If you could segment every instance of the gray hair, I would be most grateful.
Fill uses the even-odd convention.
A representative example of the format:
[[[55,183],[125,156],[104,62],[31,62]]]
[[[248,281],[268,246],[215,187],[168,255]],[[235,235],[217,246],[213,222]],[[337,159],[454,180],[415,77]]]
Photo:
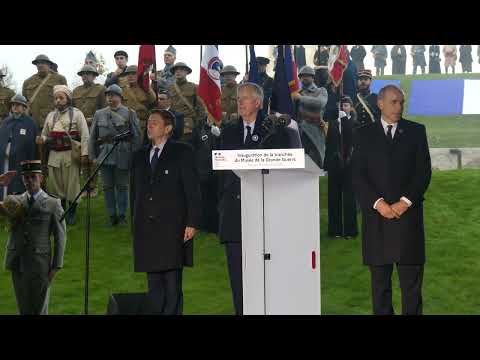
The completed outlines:
[[[378,94],[378,100],[383,100],[384,96],[385,98],[385,93],[389,91],[390,90],[394,90],[401,94],[405,100],[405,92],[399,86],[392,84],[388,84],[381,89]]]
[[[245,82],[238,85],[237,91],[237,95],[239,94],[242,89],[247,88],[251,89],[254,93],[254,94],[261,102],[263,105],[264,98],[264,94],[263,90],[258,84],[250,82]]]

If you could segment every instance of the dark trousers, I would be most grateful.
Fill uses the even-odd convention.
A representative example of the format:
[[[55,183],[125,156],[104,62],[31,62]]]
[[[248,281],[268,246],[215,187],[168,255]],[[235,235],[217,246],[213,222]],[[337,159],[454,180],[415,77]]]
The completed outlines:
[[[213,175],[206,180],[200,183],[202,203],[202,217],[201,230],[211,233],[218,233],[218,224],[219,216],[217,207],[218,199],[218,183],[217,176]]]
[[[401,291],[402,315],[421,315],[423,310],[422,293],[421,294],[422,286],[424,265],[407,265],[397,264],[397,268]],[[388,265],[370,266],[372,291],[373,315],[394,315],[392,303],[392,291],[391,278],[393,270],[393,264]]]
[[[353,189],[351,175],[350,171],[330,171],[328,174],[328,234],[331,236],[358,236],[358,229],[356,205],[356,201]]]
[[[176,269],[162,272],[147,273],[148,289],[147,299],[149,308],[153,314],[164,315],[182,315],[183,311],[182,273],[183,269]]]
[[[236,315],[243,315],[243,297],[242,274],[242,248],[241,243],[225,243],[226,254],[230,281],[232,292],[233,301]]]

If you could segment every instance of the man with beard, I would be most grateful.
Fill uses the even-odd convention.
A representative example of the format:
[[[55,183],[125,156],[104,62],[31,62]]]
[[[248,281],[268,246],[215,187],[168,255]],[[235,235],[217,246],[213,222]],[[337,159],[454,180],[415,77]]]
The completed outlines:
[[[392,74],[394,75],[398,74],[403,75],[405,75],[406,69],[406,60],[407,58],[406,53],[406,49],[404,45],[396,45],[391,48],[392,69]]]
[[[11,98],[15,95],[15,92],[7,87],[4,86],[4,82],[3,80],[6,75],[1,69],[0,71],[0,122],[9,114],[10,106],[10,102]]]
[[[96,111],[106,107],[105,87],[103,85],[94,83],[95,80],[98,75],[97,69],[90,65],[85,65],[77,74],[82,77],[83,85],[76,87],[73,91],[73,106],[79,109],[84,114],[87,124],[90,130],[92,124],[93,118]],[[90,175],[94,164],[90,162],[88,168],[83,172],[84,176],[84,181],[86,181]],[[96,177],[91,183],[91,190],[92,188],[91,196],[95,197],[97,193],[95,189],[97,180]]]
[[[175,76],[176,82],[170,86],[169,91],[172,96],[172,108],[173,110],[184,114],[184,133],[181,139],[183,141],[192,142],[192,133],[199,120],[206,117],[206,113],[203,105],[197,94],[197,85],[191,82],[187,81],[186,76],[192,72],[191,68],[182,62],[178,62],[170,69]]]
[[[46,117],[54,108],[53,87],[57,85],[67,85],[67,82],[64,76],[52,71],[50,67],[53,62],[45,55],[39,55],[32,61],[32,65],[36,65],[38,72],[23,82],[23,86],[22,95],[28,100],[29,110],[29,114],[37,123],[41,131],[42,127],[43,128]]]
[[[0,200],[5,198],[8,194],[23,193],[25,188],[20,175],[20,163],[25,160],[38,159],[37,149],[35,140],[39,132],[38,127],[34,120],[26,114],[27,104],[27,100],[21,95],[15,95],[10,100],[10,115],[4,119],[0,127],[0,154],[3,154],[3,161],[0,161],[0,173],[5,173],[9,171],[16,171],[17,175],[12,179],[8,186],[5,186],[0,193]]]
[[[300,71],[298,76],[302,84],[302,89],[294,97],[296,109],[296,119],[299,125],[301,138],[305,151],[318,166],[322,169],[325,153],[325,141],[327,126],[323,118],[328,98],[328,94],[326,89],[322,87],[317,87],[314,83],[315,72],[310,66],[304,66]]]
[[[377,94],[371,92],[370,89],[372,78],[371,70],[358,71],[358,90],[357,95],[354,101],[354,107],[358,117],[357,119],[360,125],[365,125],[377,121],[380,113],[379,109],[377,105]]]
[[[437,73],[441,73],[440,64],[440,46],[438,45],[430,45],[429,48],[429,72],[430,74]]]
[[[115,71],[108,74],[105,83],[105,87],[109,88],[108,87],[114,84],[116,84],[123,89],[127,84],[127,80],[125,76],[123,76],[127,68],[128,59],[128,55],[124,50],[120,50],[115,52],[114,56],[117,67]]]
[[[88,166],[88,146],[89,132],[87,123],[83,114],[80,110],[72,106],[72,93],[65,85],[56,85],[54,89],[55,104],[56,110],[48,114],[42,134],[38,139],[38,143],[47,145],[50,150],[48,158],[48,175],[47,185],[50,192],[61,199],[63,207],[66,211],[67,205],[71,204],[80,190],[80,165],[84,166]],[[73,156],[73,141],[81,142],[81,153],[80,164]],[[66,217],[66,221],[68,225],[74,225],[76,208],[73,208]]]
[[[137,65],[130,65],[124,73],[127,78],[128,83],[126,87],[123,89],[124,105],[136,112],[139,120],[140,130],[142,137],[147,128],[146,124],[149,116],[149,110],[155,105],[156,99],[155,93],[150,87],[147,93],[142,87],[138,85],[137,78]]]
[[[103,188],[105,195],[105,205],[110,218],[106,225],[110,227],[118,225],[127,226],[126,213],[128,205],[128,194],[129,172],[131,167],[132,155],[141,146],[139,124],[136,113],[122,104],[123,91],[118,85],[113,84],[106,91],[108,107],[97,111],[94,116],[88,147],[89,158],[96,163],[99,163],[113,147],[113,137],[119,134],[129,131],[132,133],[131,137],[125,141],[121,141],[103,164],[101,168],[101,173]]]
[[[171,70],[176,60],[176,49],[170,44],[164,52],[164,60],[165,66],[163,70],[157,71],[156,77],[157,87],[158,91],[164,90],[168,90],[171,85],[175,82],[175,75]],[[155,80],[155,74],[151,74],[150,78],[152,81]]]

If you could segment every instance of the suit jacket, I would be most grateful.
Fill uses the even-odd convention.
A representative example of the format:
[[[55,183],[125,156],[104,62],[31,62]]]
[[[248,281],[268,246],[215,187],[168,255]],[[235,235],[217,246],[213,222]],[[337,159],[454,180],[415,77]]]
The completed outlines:
[[[391,264],[395,262],[402,264],[423,264],[425,260],[425,247],[423,217],[423,196],[428,187],[431,177],[431,163],[425,128],[423,125],[407,120],[401,119],[396,130],[392,145],[388,144],[383,127],[380,121],[374,123],[356,130],[353,158],[353,181],[354,189],[359,199],[362,210],[363,222],[362,230],[363,240],[362,246],[364,263],[370,265]],[[391,220],[383,218],[373,207],[376,200],[383,197],[387,203],[391,204],[399,201],[402,196],[410,200],[413,204],[400,218]]]
[[[244,144],[244,129],[243,120],[241,117],[236,121],[229,123],[222,131],[220,142],[220,150],[226,150],[268,148],[290,148],[301,147],[301,143],[298,137],[298,131],[288,128],[275,134],[270,136],[262,125],[263,119],[261,112],[259,112],[257,117],[252,135],[253,145],[249,147]],[[231,171],[220,171],[220,189],[219,196],[220,200],[219,209],[220,216],[219,225],[219,235],[221,243],[231,242],[240,243],[242,238],[241,229],[241,205],[240,178]]]
[[[338,120],[331,120],[328,127],[326,142],[326,148],[324,166],[324,170],[331,172],[335,172],[350,169],[353,149],[353,135],[354,119],[353,116],[349,119],[345,116],[341,120],[342,130],[340,134]],[[343,155],[342,157],[341,141],[342,139],[343,151]]]
[[[22,270],[31,273],[46,275],[51,268],[62,268],[66,241],[66,228],[65,221],[60,221],[63,211],[60,199],[51,196],[43,191],[35,201],[22,222],[14,226],[8,240],[5,261],[5,268],[18,271]],[[24,207],[28,209],[28,201],[27,192],[20,195],[15,195]],[[54,239],[53,248],[53,256],[52,251],[51,234]],[[21,256],[24,261],[20,261]]]
[[[201,218],[200,187],[193,161],[193,152],[190,145],[168,139],[161,153],[154,174],[151,170],[150,159],[151,145],[147,145],[135,153],[131,175],[131,194],[134,212],[133,230],[134,234],[133,248],[134,252],[134,271],[139,272],[156,272],[182,268],[182,266],[193,266],[193,239],[185,243],[183,239],[186,226],[199,229]]]

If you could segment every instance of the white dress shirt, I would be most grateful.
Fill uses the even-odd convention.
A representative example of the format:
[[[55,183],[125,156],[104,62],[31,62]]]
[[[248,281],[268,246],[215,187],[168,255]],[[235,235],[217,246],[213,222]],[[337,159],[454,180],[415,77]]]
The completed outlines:
[[[254,131],[255,125],[255,121],[251,123],[247,123],[244,119],[243,123],[244,127],[244,144],[248,133],[247,126],[250,126],[251,130],[251,132],[252,136]]]
[[[385,135],[387,135],[389,125],[392,125],[392,129],[391,131],[393,140],[395,133],[398,126],[398,122],[396,122],[392,124],[387,123],[383,118],[382,116],[381,118],[381,123],[384,129]],[[407,198],[403,196],[399,199],[403,201],[404,201],[407,205],[409,208],[412,204],[412,202]],[[377,205],[379,201],[384,200],[385,199],[382,197],[378,199],[374,202],[373,208],[376,210]]]
[[[155,151],[156,148],[160,149],[159,150],[157,159],[158,158],[159,158],[163,150],[164,146],[166,143],[166,141],[165,141],[161,143],[162,144],[152,146],[150,153],[150,164],[152,161],[152,159],[154,155]]]

